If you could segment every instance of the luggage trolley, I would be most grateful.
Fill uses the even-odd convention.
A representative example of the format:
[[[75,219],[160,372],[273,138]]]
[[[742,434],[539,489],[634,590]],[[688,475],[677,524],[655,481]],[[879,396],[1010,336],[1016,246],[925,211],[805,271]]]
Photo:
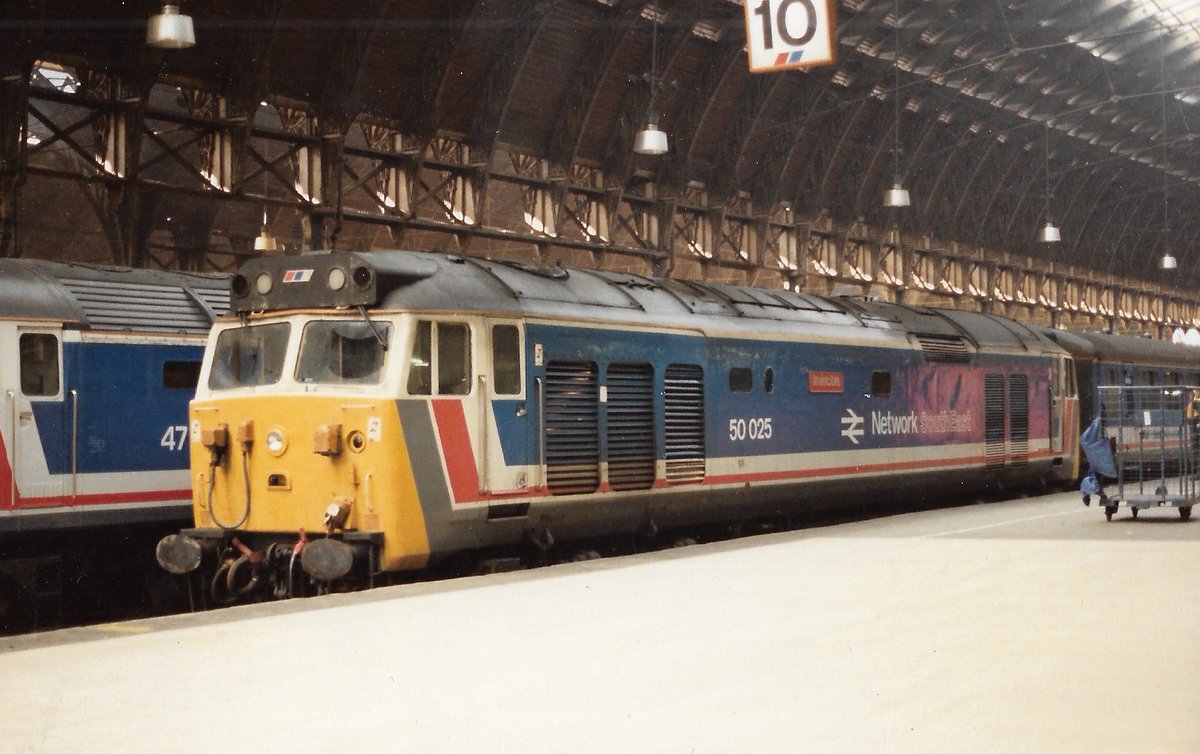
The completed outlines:
[[[1128,505],[1135,520],[1142,508],[1170,506],[1177,507],[1181,519],[1188,520],[1200,492],[1200,386],[1103,386],[1099,388],[1101,428],[1111,450],[1116,474],[1115,495],[1101,495],[1106,517],[1109,521],[1121,505]],[[1114,490],[1114,485],[1108,484],[1108,491]]]

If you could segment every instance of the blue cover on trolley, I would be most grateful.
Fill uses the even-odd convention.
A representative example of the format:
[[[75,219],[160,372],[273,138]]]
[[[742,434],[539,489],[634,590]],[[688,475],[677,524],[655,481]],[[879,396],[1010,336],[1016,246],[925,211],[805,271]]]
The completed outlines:
[[[1107,477],[1117,478],[1117,469],[1108,438],[1102,432],[1100,417],[1096,417],[1081,435],[1080,443],[1083,450],[1093,471]]]

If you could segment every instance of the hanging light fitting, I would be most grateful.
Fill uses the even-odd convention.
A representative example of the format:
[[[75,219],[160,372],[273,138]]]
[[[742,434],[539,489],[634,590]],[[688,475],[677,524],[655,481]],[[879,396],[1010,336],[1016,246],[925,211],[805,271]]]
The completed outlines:
[[[1169,271],[1177,269],[1178,264],[1170,248],[1170,233],[1169,192],[1167,139],[1166,91],[1165,56],[1161,31],[1158,42],[1160,55],[1160,108],[1162,135],[1162,163],[1161,167],[1163,199],[1163,242],[1165,249],[1159,265],[1162,270]]]
[[[278,245],[276,239],[268,230],[268,223],[266,210],[264,207],[263,214],[263,222],[259,236],[254,240],[254,250],[257,252],[273,252],[278,251]]]
[[[1052,220],[1048,217],[1045,225],[1041,230],[1039,234],[1039,241],[1045,243],[1057,243],[1061,241],[1061,233],[1058,227],[1054,225]]]
[[[638,131],[636,135],[633,148],[636,153],[646,155],[661,155],[668,152],[669,144],[667,134],[659,128],[656,114],[648,113],[643,130]]]
[[[885,190],[883,205],[889,208],[902,208],[909,207],[911,202],[909,192],[903,188],[901,180],[900,117],[900,86],[899,77],[900,21],[899,0],[896,0],[894,12],[895,16],[894,27],[894,99],[895,103],[894,118],[894,132],[895,140],[893,148],[894,167],[893,184],[892,188]]]
[[[884,198],[884,206],[891,208],[902,208],[910,206],[910,196],[908,191],[902,187],[900,180],[897,176],[892,188],[885,191]]]
[[[1049,151],[1049,120],[1045,122],[1044,137],[1045,186],[1045,224],[1039,233],[1039,241],[1043,243],[1061,243],[1061,233],[1058,227],[1054,225],[1050,212],[1051,208],[1051,193]]]
[[[648,78],[651,93],[643,128],[636,133],[633,148],[635,153],[644,155],[655,156],[667,153],[669,149],[669,142],[667,134],[659,128],[659,117],[655,109],[655,100],[660,83],[657,76],[656,66],[657,60],[657,19],[651,19],[652,25],[652,62],[651,71]]]
[[[180,13],[178,5],[164,4],[160,13],[152,16],[149,20],[147,28],[146,45],[163,49],[183,49],[193,47],[195,43],[194,27],[192,18],[188,15]]]

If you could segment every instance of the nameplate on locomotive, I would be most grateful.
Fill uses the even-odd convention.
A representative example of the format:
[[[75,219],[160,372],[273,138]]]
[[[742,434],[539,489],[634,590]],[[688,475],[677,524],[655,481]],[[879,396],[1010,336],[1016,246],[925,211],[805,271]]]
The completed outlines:
[[[827,393],[840,394],[844,392],[844,376],[842,372],[826,371],[813,371],[808,373],[808,388],[810,393]]]

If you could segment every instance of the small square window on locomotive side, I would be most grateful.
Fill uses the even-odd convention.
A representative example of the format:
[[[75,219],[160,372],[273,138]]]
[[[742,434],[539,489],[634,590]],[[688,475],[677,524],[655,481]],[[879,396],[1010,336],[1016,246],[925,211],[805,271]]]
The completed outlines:
[[[886,396],[890,395],[891,389],[891,377],[890,372],[884,371],[873,371],[871,379],[871,394],[874,396]]]
[[[162,380],[164,389],[180,389],[195,390],[198,384],[201,362],[197,361],[180,361],[168,360],[163,363]]]
[[[751,369],[740,367],[734,367],[729,369],[729,388],[731,392],[740,393],[752,392],[753,388],[753,373]]]

